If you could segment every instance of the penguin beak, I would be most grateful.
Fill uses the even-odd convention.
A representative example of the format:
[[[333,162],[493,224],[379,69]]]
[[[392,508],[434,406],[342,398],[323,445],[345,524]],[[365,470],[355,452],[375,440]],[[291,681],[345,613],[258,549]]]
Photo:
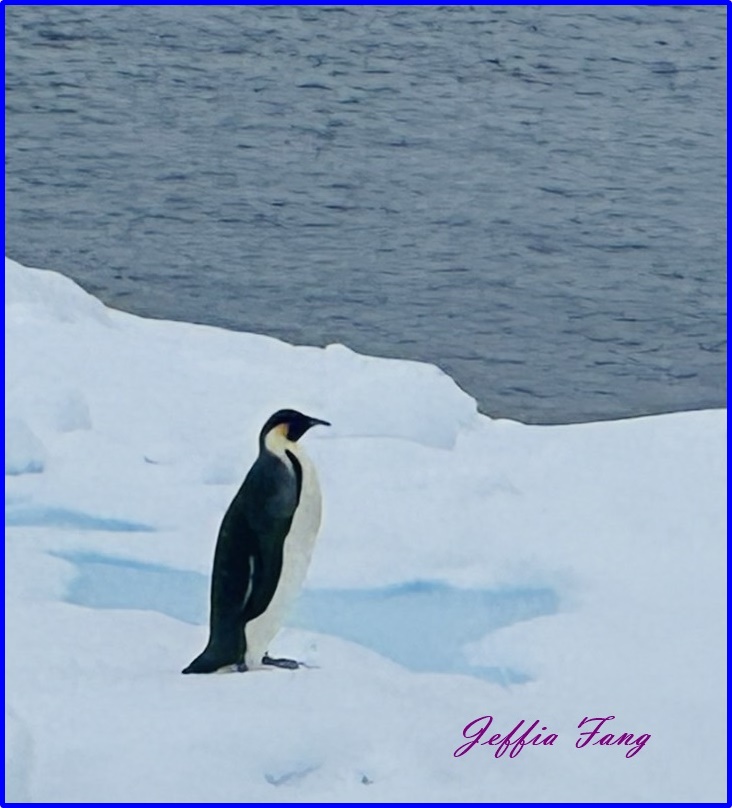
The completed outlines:
[[[331,426],[330,422],[321,419],[310,417],[308,417],[309,425],[311,427],[317,425]]]

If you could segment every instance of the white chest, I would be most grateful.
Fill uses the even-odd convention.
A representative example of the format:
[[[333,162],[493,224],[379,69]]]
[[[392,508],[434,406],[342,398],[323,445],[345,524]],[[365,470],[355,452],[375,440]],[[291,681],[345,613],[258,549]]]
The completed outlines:
[[[284,544],[283,565],[278,590],[291,591],[296,596],[304,580],[310,561],[321,519],[322,501],[318,478],[314,467],[305,453],[299,447],[296,456],[302,468],[302,486],[299,503],[294,516],[290,530]]]

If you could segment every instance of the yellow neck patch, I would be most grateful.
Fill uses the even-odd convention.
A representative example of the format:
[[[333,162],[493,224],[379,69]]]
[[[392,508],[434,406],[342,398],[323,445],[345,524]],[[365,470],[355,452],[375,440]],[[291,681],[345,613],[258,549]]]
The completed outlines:
[[[279,455],[283,455],[286,449],[293,446],[294,442],[290,441],[287,436],[288,432],[288,424],[280,424],[268,432],[264,439],[265,447],[270,451]]]

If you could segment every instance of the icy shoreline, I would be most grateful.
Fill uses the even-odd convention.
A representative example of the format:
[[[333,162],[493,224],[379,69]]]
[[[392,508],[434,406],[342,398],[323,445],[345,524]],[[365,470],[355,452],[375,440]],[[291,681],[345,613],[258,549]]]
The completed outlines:
[[[107,309],[65,277],[6,261],[6,799],[22,801],[603,800],[723,800],[725,785],[724,671],[726,411],[706,411],[564,427],[529,427],[478,415],[474,401],[434,366],[361,356],[341,346],[303,349],[264,337],[187,324],[147,320]],[[277,645],[316,666],[311,670],[194,678],[178,674],[205,634],[206,587],[218,519],[257,451],[254,437],[267,414],[288,405],[333,421],[329,434],[307,436],[307,448],[320,470],[326,516],[303,598]],[[530,746],[514,759],[495,759],[488,745],[455,759],[465,724],[489,713],[504,734],[520,721],[540,721],[559,737],[553,746]],[[573,746],[582,717],[615,715],[613,732],[650,733],[649,742],[630,760],[614,746]]]

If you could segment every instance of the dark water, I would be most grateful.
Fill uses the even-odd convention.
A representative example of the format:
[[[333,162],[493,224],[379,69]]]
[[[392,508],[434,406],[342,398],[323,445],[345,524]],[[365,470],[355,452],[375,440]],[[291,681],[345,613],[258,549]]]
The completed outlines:
[[[22,262],[66,272],[111,305],[148,315],[211,323],[315,345],[338,341],[365,353],[432,361],[450,373],[492,415],[556,423],[726,405],[725,7],[581,6],[456,7],[14,6],[6,8],[7,254]]]

